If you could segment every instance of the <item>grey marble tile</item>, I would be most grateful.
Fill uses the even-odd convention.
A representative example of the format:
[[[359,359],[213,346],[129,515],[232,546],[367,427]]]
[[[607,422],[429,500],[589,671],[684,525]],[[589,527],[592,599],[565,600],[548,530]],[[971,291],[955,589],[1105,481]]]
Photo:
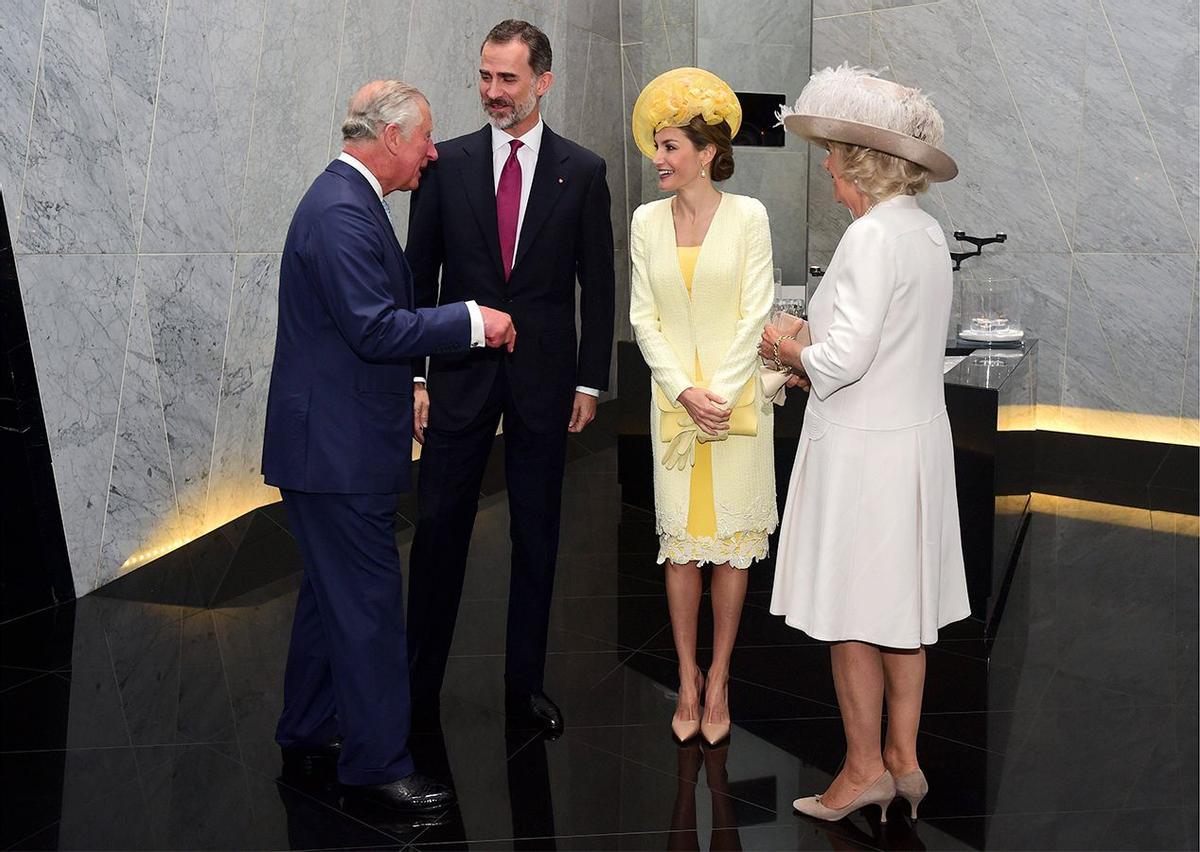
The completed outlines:
[[[1195,244],[1200,216],[1200,166],[1194,153],[1200,146],[1200,26],[1196,0],[1169,0],[1147,4],[1134,0],[1104,0],[1103,4],[1125,67],[1130,76],[1175,197],[1181,208],[1183,222]]]
[[[101,555],[92,587],[97,588],[139,566],[151,551],[174,541],[179,533],[179,520],[148,314],[145,289],[140,280],[135,282],[128,343],[126,354],[101,546]]]
[[[997,54],[1056,208],[1068,233],[1072,233],[1075,217],[1080,146],[1090,144],[1083,135],[1085,56],[1096,0],[1072,0],[1049,5],[1031,0],[1003,0],[979,5]]]
[[[624,110],[622,89],[611,82],[620,79],[621,49],[617,43],[597,35],[592,35],[589,53],[589,68],[579,135],[575,140],[605,159],[607,166],[607,177],[610,194],[615,247],[619,249],[627,246],[628,237],[625,226],[626,192],[624,177],[625,149],[623,123],[619,118]]]
[[[643,37],[644,8],[647,2],[652,2],[652,0],[620,0],[621,30],[621,44],[641,44]]]
[[[228,0],[173,0],[167,27],[141,246],[143,252],[234,251],[237,208],[242,191],[253,110],[252,104],[262,26],[263,0],[246,3]]]
[[[731,43],[802,45],[808,45],[812,19],[812,4],[806,0],[765,0],[733,6],[721,0],[696,0],[696,22],[697,34],[700,39],[728,39]],[[730,59],[746,59],[749,55],[736,50],[730,50]]]
[[[735,150],[735,174],[720,186],[723,190],[756,198],[764,204],[770,218],[774,266],[782,269],[784,285],[803,285],[807,275],[805,234],[807,211],[807,158],[805,153],[770,149],[739,148]]]
[[[166,0],[108,0],[98,4],[111,78],[112,98],[118,122],[118,134],[121,144],[135,229],[141,221],[159,75],[166,13]]]
[[[1184,372],[1189,318],[1185,308],[1191,298],[1194,258],[1188,255],[1076,254],[1071,294],[1063,405],[1170,416],[1180,415],[1180,382]]]
[[[560,16],[553,43],[555,58],[554,66],[555,80],[553,86],[541,102],[545,121],[563,136],[587,144],[579,138],[586,109],[586,98],[590,83],[589,66],[592,44],[592,36],[588,31],[568,23]],[[616,120],[614,115],[609,117],[609,121]]]
[[[9,232],[15,244],[22,182],[28,145],[28,136],[36,82],[45,0],[12,0],[6,7],[3,21],[0,25],[0,89],[6,93],[0,101],[0,190],[4,196]]]
[[[1200,418],[1200,335],[1197,326],[1200,308],[1200,264],[1193,266],[1192,293],[1189,315],[1191,320],[1182,390],[1182,402],[1181,406],[1182,416],[1194,420]]]
[[[185,533],[193,533],[203,526],[222,364],[225,346],[234,264],[233,254],[142,256],[139,278],[145,288],[158,382],[181,523]]]
[[[678,67],[695,65],[695,31],[694,8],[690,0],[645,0],[643,11],[643,64],[642,75],[643,85],[665,71]]]
[[[788,44],[741,42],[731,42],[718,35],[714,37],[701,36],[697,43],[698,65],[715,73],[729,84],[733,90],[782,94],[786,103],[790,97],[794,102],[793,92],[799,93],[809,78],[811,61],[806,38],[802,43]]]
[[[294,207],[326,161],[329,136],[317,129],[327,127],[335,94],[338,69],[337,49],[330,34],[338,32],[341,21],[342,5],[308,0],[290,0],[268,5],[264,28],[272,37],[263,39],[257,85],[254,94],[254,122],[238,219],[237,250],[243,252],[273,252],[281,249]]]
[[[851,15],[869,11],[871,7],[871,0],[812,0],[812,12],[814,19],[836,16]]]
[[[207,519],[210,528],[238,516],[254,507],[279,500],[277,490],[264,485],[260,471],[265,412],[276,329],[279,255],[239,255],[236,259],[234,283],[210,478]]]
[[[622,47],[623,61],[623,90],[622,122],[623,142],[625,151],[626,211],[623,227],[628,235],[632,213],[642,202],[643,183],[642,178],[642,161],[644,156],[633,140],[631,130],[631,120],[632,110],[641,89],[640,76],[643,46],[639,43]]]
[[[1100,9],[1096,9],[1088,46],[1086,73],[1086,103],[1082,135],[1092,144],[1082,144],[1079,165],[1078,213],[1073,243],[1076,251],[1097,252],[1177,251],[1193,248],[1162,166],[1156,158],[1140,104],[1129,82],[1125,64]]]
[[[966,0],[948,0],[934,5],[900,7],[875,15],[878,39],[883,55],[872,60],[888,66],[887,77],[919,87],[931,96],[946,120],[946,149],[959,163],[960,177],[942,187],[943,197],[955,221],[970,233],[1005,231],[1018,246],[1031,251],[1065,251],[1066,235],[1037,166],[1033,153],[975,4]]]
[[[695,0],[661,0],[666,24],[666,35],[671,55],[675,63],[673,67],[696,65],[695,52],[696,23],[695,18]]]
[[[621,43],[621,4],[616,0],[559,0],[559,17],[560,25],[564,17],[572,24],[614,42]]]
[[[94,46],[104,43],[102,27],[95,7],[66,0],[47,0],[43,46],[43,63],[33,116],[20,227],[15,239],[16,250],[33,253],[78,252],[133,252],[136,238],[120,137],[120,121],[114,106],[107,57]]]
[[[18,271],[51,451],[67,546],[78,595],[90,591],[98,561],[127,337],[135,264],[133,256],[18,256]]]
[[[340,59],[337,84],[330,117],[331,141],[325,159],[332,160],[342,148],[341,126],[351,95],[366,82],[376,79],[404,79],[413,0],[345,0],[344,17],[341,27],[338,52]]]

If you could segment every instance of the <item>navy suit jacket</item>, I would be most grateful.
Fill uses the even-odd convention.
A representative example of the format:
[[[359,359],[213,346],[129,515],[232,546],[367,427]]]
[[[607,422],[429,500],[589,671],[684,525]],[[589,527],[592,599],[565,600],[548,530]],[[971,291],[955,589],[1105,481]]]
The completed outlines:
[[[280,271],[278,326],[266,416],[262,469],[266,482],[283,489],[323,493],[396,493],[410,488],[412,435],[412,358],[425,355],[469,350],[471,337],[470,316],[462,301],[436,308],[416,308],[412,274],[381,203],[368,181],[350,165],[336,160],[313,182],[294,214],[284,246]]]
[[[417,305],[428,306],[469,299],[511,314],[517,333],[515,352],[475,350],[459,354],[432,354],[427,374],[431,402],[430,425],[450,429],[465,428],[483,407],[499,369],[505,369],[514,403],[527,424],[540,433],[567,429],[576,385],[605,390],[608,386],[614,324],[614,247],[604,159],[545,127],[510,278],[505,281],[499,243],[490,126],[437,145],[439,159],[429,167],[411,200],[407,252],[416,283]],[[576,281],[580,292],[578,339],[576,333]]]

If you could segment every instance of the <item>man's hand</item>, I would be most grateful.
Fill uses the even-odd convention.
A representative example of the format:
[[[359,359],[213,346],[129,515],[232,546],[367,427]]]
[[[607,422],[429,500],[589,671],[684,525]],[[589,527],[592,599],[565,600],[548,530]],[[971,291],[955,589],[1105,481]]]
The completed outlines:
[[[568,428],[569,433],[580,433],[588,424],[594,420],[597,411],[598,399],[593,395],[577,391],[575,394],[572,415]]]
[[[429,403],[429,397],[425,382],[413,382],[413,433],[418,443],[424,445],[425,430],[428,425]]]
[[[509,314],[486,307],[480,306],[479,310],[483,319],[486,345],[492,348],[505,347],[510,354],[515,348],[516,333],[515,327]]]

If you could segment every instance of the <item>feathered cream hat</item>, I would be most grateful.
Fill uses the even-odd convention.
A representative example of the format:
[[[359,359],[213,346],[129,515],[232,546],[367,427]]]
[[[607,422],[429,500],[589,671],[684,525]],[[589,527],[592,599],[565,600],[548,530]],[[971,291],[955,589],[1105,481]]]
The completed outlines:
[[[817,144],[833,141],[875,149],[913,162],[927,169],[932,181],[948,181],[957,175],[958,169],[953,159],[941,149],[944,129],[942,118],[927,96],[917,90],[883,79],[870,70],[844,63],[837,68],[826,68],[812,75],[793,108],[783,107],[777,116],[787,130]]]
[[[741,124],[742,112],[740,104],[733,90],[721,79],[707,70],[691,67],[681,67],[663,73],[646,85],[634,105],[631,124],[632,134],[637,145],[646,157],[653,158],[656,152],[654,137],[659,130],[669,126],[684,126],[697,116],[701,116],[708,125],[716,125],[723,121],[728,124],[731,136],[735,136]]]

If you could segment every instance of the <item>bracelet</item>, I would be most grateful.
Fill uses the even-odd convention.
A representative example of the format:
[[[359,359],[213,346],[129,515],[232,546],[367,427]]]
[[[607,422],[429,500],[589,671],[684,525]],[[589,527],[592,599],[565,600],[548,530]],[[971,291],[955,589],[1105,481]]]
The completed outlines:
[[[780,372],[785,371],[785,367],[781,361],[780,354],[780,347],[784,340],[796,340],[795,335],[781,335],[776,341],[773,346],[773,358],[776,370]]]

